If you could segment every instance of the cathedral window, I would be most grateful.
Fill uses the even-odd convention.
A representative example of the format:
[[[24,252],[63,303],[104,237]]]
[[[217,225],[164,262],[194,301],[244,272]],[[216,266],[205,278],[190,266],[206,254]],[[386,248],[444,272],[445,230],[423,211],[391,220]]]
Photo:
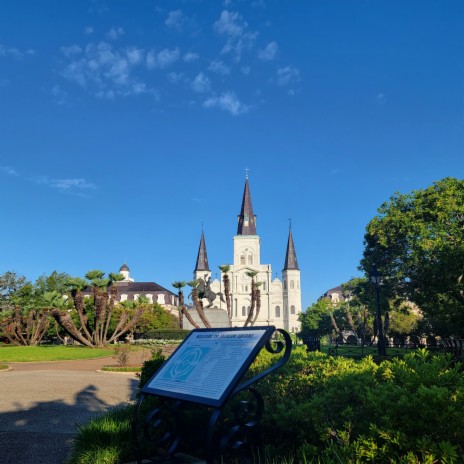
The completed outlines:
[[[266,291],[266,281],[263,281],[263,291]]]
[[[290,308],[290,312],[291,314],[295,314],[295,307],[293,304]]]
[[[253,265],[253,257],[250,253],[250,255],[248,255],[248,263],[249,265]]]
[[[235,317],[238,317],[238,304],[237,299],[234,300],[235,312]]]
[[[280,318],[280,306],[276,306],[275,309],[275,316],[276,318]]]
[[[244,316],[245,318],[246,314],[246,307],[244,306],[242,306],[242,316]]]
[[[248,292],[248,286],[245,286],[245,292]]]
[[[292,279],[290,282],[290,289],[294,289],[294,282]]]
[[[246,264],[245,259],[245,255],[241,255],[240,258],[240,263],[241,265],[245,265]]]

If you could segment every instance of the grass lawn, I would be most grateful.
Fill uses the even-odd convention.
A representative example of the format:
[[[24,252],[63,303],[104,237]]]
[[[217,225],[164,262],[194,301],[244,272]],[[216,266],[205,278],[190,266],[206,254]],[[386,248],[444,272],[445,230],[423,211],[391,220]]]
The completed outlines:
[[[107,349],[53,345],[47,346],[12,346],[0,345],[0,363],[19,362],[39,362],[65,360],[92,359],[102,357],[111,356],[115,353],[112,348]]]

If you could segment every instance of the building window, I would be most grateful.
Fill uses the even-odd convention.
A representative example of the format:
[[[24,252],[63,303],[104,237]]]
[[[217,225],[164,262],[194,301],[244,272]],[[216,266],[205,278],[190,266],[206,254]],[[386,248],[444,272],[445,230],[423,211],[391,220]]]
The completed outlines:
[[[263,280],[263,291],[266,291],[266,285],[267,285],[265,280],[264,282]]]
[[[290,282],[290,289],[294,289],[294,282],[292,279]]]
[[[133,296],[134,301],[137,301],[138,300],[140,295],[138,294],[134,294],[134,298]]]
[[[275,309],[275,316],[276,318],[280,318],[280,306],[276,306]]]
[[[284,290],[287,290],[287,283],[285,279],[283,282],[284,286]]]
[[[128,299],[128,295],[126,294],[121,294],[120,301],[122,302],[127,300]]]
[[[242,306],[242,316],[246,316],[246,307],[244,306]]]
[[[165,295],[163,294],[158,294],[157,297],[157,301],[159,304],[163,304],[164,306],[165,302]]]
[[[253,265],[253,257],[250,253],[250,255],[248,255],[248,263],[249,265]]]
[[[291,305],[290,309],[290,313],[293,314],[295,314],[295,306],[293,305]]]
[[[246,284],[245,288],[245,292],[248,292],[248,287]]]
[[[240,263],[241,265],[245,265],[246,264],[245,261],[245,255],[241,255],[240,258]]]
[[[234,303],[235,309],[235,317],[238,317],[238,303],[236,298],[234,301],[235,305]]]

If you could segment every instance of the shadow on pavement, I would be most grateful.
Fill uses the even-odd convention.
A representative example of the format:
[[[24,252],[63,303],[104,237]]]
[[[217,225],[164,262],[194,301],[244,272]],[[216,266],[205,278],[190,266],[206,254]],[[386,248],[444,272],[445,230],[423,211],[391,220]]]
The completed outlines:
[[[96,395],[101,389],[94,385],[89,385],[75,393],[72,405],[62,400],[53,401],[37,402],[31,407],[24,409],[20,403],[15,403],[16,411],[3,412],[0,417],[0,431],[1,455],[0,460],[2,464],[58,464],[65,463],[72,446],[72,439],[77,430],[78,426],[83,425],[93,418],[115,407],[114,401],[111,405]],[[134,397],[137,390],[138,379],[127,379],[130,384],[131,397]]]

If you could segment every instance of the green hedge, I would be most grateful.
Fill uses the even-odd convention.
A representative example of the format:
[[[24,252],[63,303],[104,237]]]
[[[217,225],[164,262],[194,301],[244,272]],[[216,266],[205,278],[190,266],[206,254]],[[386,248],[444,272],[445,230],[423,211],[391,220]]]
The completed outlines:
[[[327,462],[357,463],[362,462],[453,463],[464,453],[464,377],[461,364],[454,364],[449,356],[433,356],[425,350],[420,350],[402,358],[376,364],[371,356],[359,361],[340,357],[335,358],[319,353],[306,353],[305,348],[297,348],[286,365],[279,371],[263,379],[257,387],[263,396],[266,408],[263,425],[264,443],[270,444],[276,455],[288,456],[292,450],[296,456]],[[251,373],[260,371],[272,362],[270,353],[262,352],[253,365]]]
[[[164,340],[162,339],[177,340],[184,340],[190,332],[189,330],[179,329],[157,329],[159,330],[148,331],[143,333],[139,333],[135,335],[135,339],[157,339]]]

